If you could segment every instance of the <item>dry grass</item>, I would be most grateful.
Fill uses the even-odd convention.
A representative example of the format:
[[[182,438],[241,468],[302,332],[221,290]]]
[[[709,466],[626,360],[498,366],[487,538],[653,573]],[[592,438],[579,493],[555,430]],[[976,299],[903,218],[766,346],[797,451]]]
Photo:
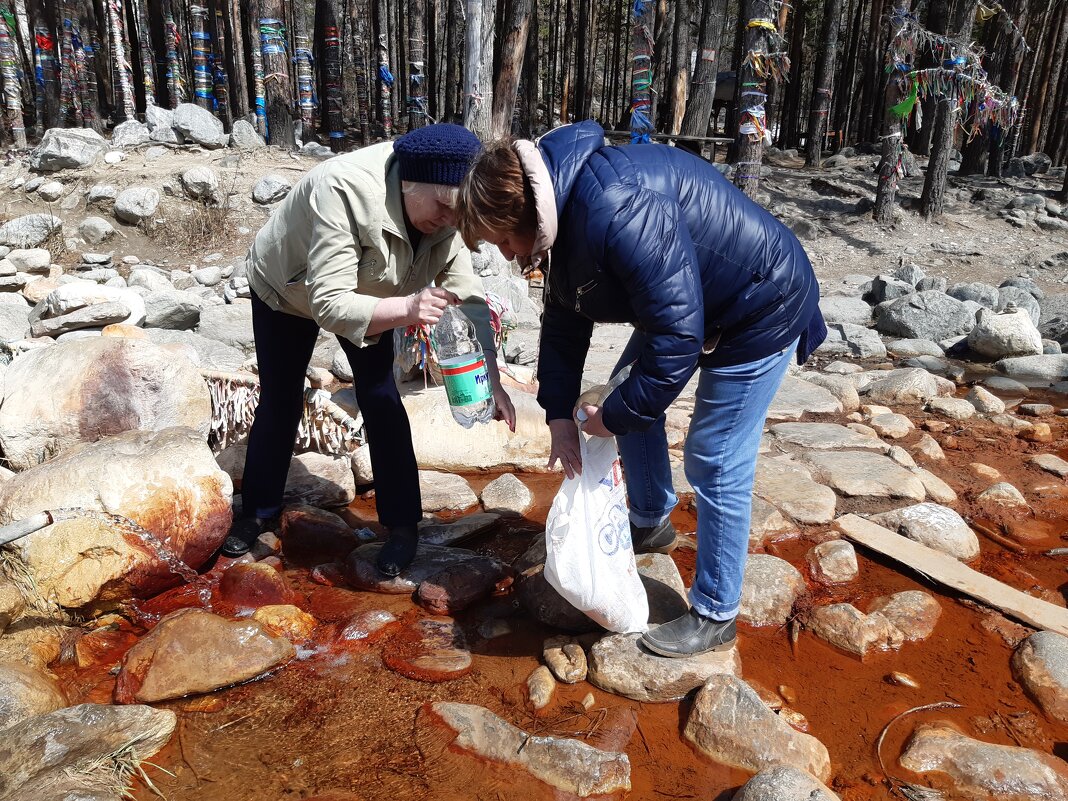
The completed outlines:
[[[146,236],[156,244],[172,252],[193,253],[218,249],[232,243],[234,235],[234,210],[226,199],[222,203],[215,205],[202,201],[194,201],[164,215],[162,222],[143,221],[141,227]]]

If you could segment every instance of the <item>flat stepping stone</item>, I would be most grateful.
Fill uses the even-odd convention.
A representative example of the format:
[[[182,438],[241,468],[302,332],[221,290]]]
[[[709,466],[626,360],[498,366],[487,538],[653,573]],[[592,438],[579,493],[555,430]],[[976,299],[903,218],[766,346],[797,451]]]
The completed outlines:
[[[827,423],[781,423],[771,426],[771,433],[780,441],[808,449],[825,450],[856,449],[887,452],[889,447],[886,443],[837,424]]]
[[[444,546],[454,545],[475,537],[485,532],[500,520],[500,514],[485,512],[468,515],[455,521],[447,523],[442,523],[430,520],[424,520],[419,525],[419,535],[420,543],[431,545]]]
[[[682,616],[688,611],[689,605],[686,588],[674,560],[668,554],[640,554],[636,558],[637,568],[648,597],[650,625],[668,622]]]
[[[816,475],[826,480],[829,486],[842,495],[852,497],[904,498],[922,502],[926,496],[926,490],[918,477],[886,456],[858,451],[824,452],[809,451],[804,455],[804,459],[813,466]]]
[[[450,617],[420,619],[390,639],[383,654],[383,660],[390,669],[409,678],[430,682],[448,681],[465,675],[472,670],[472,658],[462,631]]]
[[[972,560],[980,554],[979,539],[961,516],[954,510],[936,503],[921,503],[872,516],[872,522],[885,527],[926,546],[964,561]]]
[[[760,457],[758,461],[753,492],[797,522],[805,524],[824,524],[834,519],[837,499],[833,490],[815,481],[808,469],[792,461]]]
[[[389,594],[412,594],[422,582],[449,567],[477,557],[474,551],[419,543],[414,561],[399,576],[392,578],[385,577],[377,569],[375,561],[383,545],[379,543],[370,543],[359,547],[351,552],[345,563],[345,578],[354,588],[364,590]]]
[[[767,419],[777,421],[796,421],[807,413],[828,414],[838,413],[843,410],[840,401],[828,390],[803,379],[788,375],[784,379],[772,402],[767,414]]]
[[[417,595],[419,604],[435,615],[450,615],[459,612],[491,594],[496,589],[510,584],[513,573],[508,566],[496,559],[482,555],[448,566],[419,584]]]
[[[1068,477],[1068,462],[1053,454],[1040,454],[1028,460],[1037,467],[1058,477],[1063,478]]]
[[[711,676],[726,673],[737,676],[741,671],[741,658],[736,648],[687,658],[664,658],[650,653],[639,644],[640,634],[617,634],[604,637],[593,646],[590,652],[587,680],[602,690],[640,701],[661,702],[677,701],[696,688],[702,686]]]
[[[789,563],[784,560],[769,554],[750,554],[747,560],[744,571],[739,616],[739,620],[754,626],[783,625],[787,620],[798,596],[805,591],[806,585],[802,574]]]
[[[477,504],[478,498],[466,480],[460,476],[450,473],[420,470],[419,475],[420,490],[422,502],[422,511],[427,512],[450,511],[463,511]]]

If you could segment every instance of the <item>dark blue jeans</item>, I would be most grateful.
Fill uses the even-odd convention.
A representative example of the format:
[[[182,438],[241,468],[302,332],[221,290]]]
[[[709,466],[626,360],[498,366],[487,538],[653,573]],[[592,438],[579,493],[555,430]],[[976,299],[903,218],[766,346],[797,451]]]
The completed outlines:
[[[253,326],[260,381],[260,398],[249,439],[241,490],[244,515],[265,518],[276,516],[283,505],[283,495],[303,406],[304,379],[320,329],[313,320],[273,310],[252,293]],[[375,496],[380,523],[390,528],[416,524],[422,517],[418,473],[408,417],[400,398],[393,374],[393,331],[384,332],[377,344],[362,348],[343,338],[337,337],[353,371],[355,396],[365,422],[376,491]]]

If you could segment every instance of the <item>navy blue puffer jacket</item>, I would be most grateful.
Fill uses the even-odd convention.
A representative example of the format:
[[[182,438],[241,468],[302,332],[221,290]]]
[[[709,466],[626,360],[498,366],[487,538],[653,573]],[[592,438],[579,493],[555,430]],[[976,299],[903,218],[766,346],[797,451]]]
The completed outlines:
[[[539,401],[550,420],[570,417],[580,391],[581,377],[594,322],[630,322],[645,333],[648,341],[629,377],[603,404],[604,424],[615,434],[648,429],[678,395],[699,366],[732,366],[764,358],[800,339],[797,356],[802,363],[827,335],[818,304],[818,285],[808,257],[792,232],[730,183],[709,163],[680,149],[655,144],[605,147],[602,128],[591,121],[555,129],[537,143],[554,185],[560,229],[550,254],[539,363]]]

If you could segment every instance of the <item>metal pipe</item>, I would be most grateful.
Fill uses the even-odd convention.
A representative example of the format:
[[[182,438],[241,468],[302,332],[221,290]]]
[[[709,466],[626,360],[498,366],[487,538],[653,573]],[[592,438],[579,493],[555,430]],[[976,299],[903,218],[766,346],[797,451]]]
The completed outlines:
[[[52,514],[46,510],[28,518],[5,525],[0,527],[0,545],[5,545],[27,536],[52,524],[53,520]]]

